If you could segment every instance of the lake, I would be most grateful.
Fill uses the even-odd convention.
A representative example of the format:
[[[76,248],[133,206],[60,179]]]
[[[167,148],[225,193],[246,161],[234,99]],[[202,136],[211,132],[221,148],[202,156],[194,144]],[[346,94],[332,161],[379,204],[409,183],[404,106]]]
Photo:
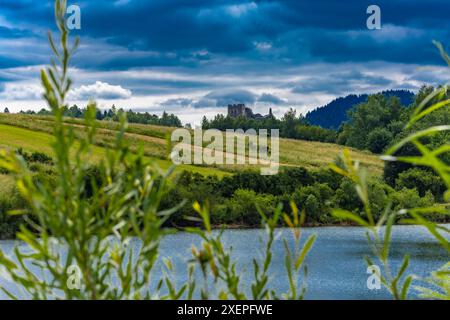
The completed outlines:
[[[363,257],[370,254],[365,237],[365,229],[357,227],[323,227],[303,229],[303,240],[312,233],[317,234],[317,240],[305,262],[308,268],[306,299],[380,299],[391,298],[384,288],[380,290],[369,290],[367,286],[368,273],[366,264]],[[402,261],[404,254],[408,253],[411,257],[409,272],[421,277],[425,277],[432,271],[440,267],[448,261],[448,255],[434,240],[423,227],[415,226],[394,226],[393,231],[393,239],[391,249],[391,257],[392,267],[395,271]],[[241,275],[242,288],[248,288],[252,277],[252,257],[261,258],[265,231],[257,229],[249,230],[226,230],[223,235],[224,243],[233,248],[233,256],[238,264],[238,269]],[[160,251],[162,257],[171,257],[175,268],[176,279],[178,283],[184,283],[186,279],[186,270],[185,263],[190,257],[190,250],[193,244],[198,246],[200,242],[197,236],[184,233],[179,233],[165,237],[162,243]],[[284,274],[284,252],[282,239],[287,238],[293,244],[289,229],[278,229],[279,236],[274,244],[274,256],[270,273],[271,277],[269,285],[279,292],[285,292],[288,287],[287,280]],[[14,241],[0,241],[0,246],[6,253],[11,252],[14,245]],[[156,277],[161,274],[157,266],[155,273]],[[418,285],[421,281],[417,280],[412,283]],[[411,297],[415,297],[416,292],[412,291]],[[5,298],[5,296],[0,293],[0,298]]]

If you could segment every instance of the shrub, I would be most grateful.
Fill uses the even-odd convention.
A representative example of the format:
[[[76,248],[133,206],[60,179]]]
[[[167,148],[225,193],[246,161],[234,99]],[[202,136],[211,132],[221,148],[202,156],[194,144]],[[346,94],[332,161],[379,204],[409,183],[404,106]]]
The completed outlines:
[[[384,151],[386,147],[390,144],[393,138],[393,136],[391,132],[385,128],[376,128],[368,134],[367,139],[367,149],[374,153],[378,154]]]
[[[393,161],[389,161],[391,162],[386,162],[383,171],[383,178],[391,187],[395,187],[395,183],[400,173],[414,167],[410,164],[405,162]],[[420,154],[415,147],[411,144],[406,144],[396,151],[394,155],[397,156],[419,156]]]
[[[336,190],[332,200],[334,207],[341,208],[348,210],[353,212],[360,209],[362,206],[357,194],[354,191],[354,184],[348,179],[343,179],[338,189]]]
[[[55,164],[54,163],[52,157],[49,156],[41,152],[35,152],[29,153],[25,151],[21,148],[20,147],[17,151],[18,154],[23,157],[24,160],[30,163],[41,163],[51,165]]]
[[[416,189],[410,189],[404,188],[392,194],[392,205],[394,210],[409,209],[425,207],[431,207],[435,202],[433,194],[429,190],[425,193],[424,197],[421,197]]]
[[[310,141],[318,141],[322,142],[335,143],[337,138],[337,135],[336,131],[323,128],[319,126],[307,125],[297,125],[295,128],[294,138],[299,139]]]
[[[241,224],[252,226],[259,226],[261,223],[261,216],[258,210],[258,208],[264,212],[267,215],[274,211],[276,207],[276,199],[273,195],[263,194],[256,194],[253,190],[237,189],[233,196],[229,201],[230,212],[232,217]]]
[[[333,190],[326,184],[322,183],[315,183],[314,185],[298,188],[293,195],[293,199],[296,204],[299,208],[305,208],[307,221],[311,222],[315,222],[320,221],[322,215],[326,215],[331,211],[329,206],[331,198],[333,194]]]
[[[23,200],[17,192],[14,190],[1,195],[0,196],[0,240],[6,239],[10,239],[14,238],[15,234],[19,229],[19,224],[23,223],[23,219],[19,216],[12,216],[8,213],[12,210],[16,210],[20,208],[24,209]]]
[[[86,170],[84,178],[84,196],[87,198],[91,198],[94,194],[95,189],[99,188],[100,187],[104,184],[103,178],[101,174],[101,170],[98,166],[94,165],[93,166],[89,166]]]
[[[306,199],[303,204],[303,206],[306,212],[307,212],[307,216],[314,220],[314,221],[318,221],[319,220],[321,215],[325,213],[321,210],[321,205],[319,201],[315,195],[314,194],[310,194],[308,195],[307,195]]]
[[[342,177],[331,170],[329,169],[322,169],[324,168],[310,172],[314,181],[319,183],[326,184],[332,189],[334,190],[338,189],[343,179]]]
[[[411,168],[411,169],[401,172],[396,180],[396,188],[399,190],[405,189],[403,188],[411,189],[415,188],[422,197],[429,191],[437,198],[442,201],[443,197],[443,193],[445,192],[446,188],[441,178],[429,170],[422,169],[418,168]]]
[[[263,193],[275,195],[280,195],[294,192],[297,187],[313,184],[314,178],[308,170],[304,168],[289,168],[281,171],[278,175],[268,176],[262,176],[258,171],[249,171],[239,172],[233,175],[234,176],[224,177],[217,185],[217,192],[220,192],[222,196],[229,197],[238,189],[246,189],[255,191],[257,193]]]
[[[369,185],[369,197],[372,213],[375,219],[379,219],[379,218],[383,213],[385,209],[386,203],[388,202],[389,196],[395,191],[391,187],[377,180],[373,180],[368,183]]]

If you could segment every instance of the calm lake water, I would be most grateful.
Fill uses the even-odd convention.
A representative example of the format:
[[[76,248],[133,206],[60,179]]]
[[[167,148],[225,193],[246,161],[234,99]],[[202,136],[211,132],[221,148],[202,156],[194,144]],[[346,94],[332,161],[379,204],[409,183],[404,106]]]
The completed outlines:
[[[317,240],[306,260],[308,268],[306,299],[382,299],[390,297],[385,289],[377,290],[369,290],[366,284],[368,276],[367,267],[363,257],[370,254],[366,241],[364,229],[351,227],[326,227],[322,228],[311,228],[303,230],[303,239],[312,233],[317,233]],[[393,269],[397,270],[405,253],[411,254],[410,272],[420,277],[424,277],[448,261],[448,255],[433,239],[423,227],[411,226],[394,226],[393,231],[393,240],[391,250],[391,260]],[[241,274],[242,288],[246,288],[252,277],[252,257],[261,258],[265,230],[226,230],[223,235],[224,243],[233,248],[233,255],[238,264],[238,268]],[[172,258],[175,268],[177,283],[184,283],[186,279],[185,261],[190,260],[190,249],[193,244],[199,245],[200,241],[196,236],[184,233],[179,233],[168,237],[162,242],[160,251],[162,256]],[[270,286],[281,292],[286,291],[288,287],[284,272],[284,254],[282,238],[292,239],[289,230],[279,229],[279,237],[274,244],[274,256],[271,270]],[[14,246],[14,241],[0,241],[0,246],[5,252],[10,252]],[[160,273],[160,266],[155,271],[156,278]],[[418,280],[412,283],[418,285],[422,283]],[[0,292],[0,298],[4,298]]]

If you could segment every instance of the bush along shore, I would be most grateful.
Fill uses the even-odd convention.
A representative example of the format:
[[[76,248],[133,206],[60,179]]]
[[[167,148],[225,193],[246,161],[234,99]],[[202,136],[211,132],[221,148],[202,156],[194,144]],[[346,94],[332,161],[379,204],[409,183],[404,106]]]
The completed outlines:
[[[334,217],[331,213],[333,208],[341,208],[353,212],[360,212],[362,204],[353,190],[353,184],[349,179],[335,173],[329,169],[308,170],[303,168],[286,168],[277,175],[271,176],[261,176],[258,171],[249,171],[239,172],[221,179],[215,176],[206,176],[188,171],[183,171],[170,181],[170,187],[162,198],[161,209],[169,209],[184,203],[166,222],[166,225],[180,228],[198,224],[190,218],[196,215],[192,205],[197,201],[207,204],[211,213],[211,224],[216,227],[237,228],[252,228],[261,226],[260,209],[269,216],[280,202],[288,212],[290,201],[294,201],[298,208],[304,208],[306,215],[305,226],[348,225],[350,222]],[[386,202],[391,201],[394,209],[437,206],[443,206],[443,194],[445,186],[436,174],[424,168],[414,167],[396,173],[396,178],[386,176],[393,170],[385,172],[385,177],[373,177],[369,179],[371,205],[374,216],[380,216]],[[12,239],[23,219],[19,216],[9,214],[29,209],[14,184],[8,171],[3,169],[0,173],[3,191],[0,195],[0,239]],[[45,180],[50,184],[54,183],[56,177],[53,158],[43,153],[25,151],[19,148],[16,153],[21,155],[37,181]],[[92,182],[101,184],[98,167],[92,165],[85,178],[86,185],[85,190],[87,198],[92,195]],[[439,221],[445,222],[444,216],[440,216]],[[285,226],[281,220],[279,226]],[[393,180],[393,184],[386,183]]]

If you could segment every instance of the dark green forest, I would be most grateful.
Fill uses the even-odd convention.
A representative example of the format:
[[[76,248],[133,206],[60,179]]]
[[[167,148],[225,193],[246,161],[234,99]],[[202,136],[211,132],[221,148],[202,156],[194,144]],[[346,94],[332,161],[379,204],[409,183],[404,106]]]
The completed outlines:
[[[308,112],[305,117],[309,124],[320,126],[324,128],[337,130],[345,122],[349,121],[348,111],[357,105],[367,101],[369,94],[351,94],[344,97],[340,97],[323,106]],[[381,94],[388,98],[394,96],[399,98],[402,105],[409,106],[414,100],[414,93],[407,90],[387,90],[380,93]]]
[[[184,171],[173,180],[161,203],[161,209],[169,209],[184,203],[177,212],[170,217],[166,224],[173,227],[181,227],[198,225],[188,218],[196,215],[192,206],[195,201],[208,204],[211,214],[211,223],[217,226],[222,225],[241,227],[259,227],[261,222],[260,210],[267,214],[272,213],[280,202],[288,211],[290,200],[294,201],[297,206],[307,212],[306,223],[311,226],[317,225],[348,224],[332,216],[331,209],[339,207],[356,213],[361,211],[361,202],[353,191],[354,186],[352,181],[327,169],[309,170],[302,168],[289,168],[281,171],[277,176],[262,176],[256,171],[244,171],[220,179],[215,176],[205,176],[195,173]],[[371,177],[369,181],[372,210],[375,216],[381,215],[387,201],[391,200],[394,209],[399,209],[431,206],[441,201],[445,187],[441,179],[429,170],[415,167],[393,172],[397,176]],[[44,180],[51,184],[56,182],[54,163],[52,158],[42,153],[28,153],[21,150],[16,151],[27,161],[29,168],[33,171],[36,180]],[[24,201],[15,189],[12,193],[0,195],[0,212],[5,213],[10,210],[25,209]],[[0,222],[0,239],[13,237],[21,220],[19,217],[2,214]],[[85,193],[87,198],[92,195],[92,183],[101,185],[99,170],[96,166],[92,166],[85,178]],[[4,169],[1,174],[9,174]],[[392,179],[394,183],[388,183]]]

